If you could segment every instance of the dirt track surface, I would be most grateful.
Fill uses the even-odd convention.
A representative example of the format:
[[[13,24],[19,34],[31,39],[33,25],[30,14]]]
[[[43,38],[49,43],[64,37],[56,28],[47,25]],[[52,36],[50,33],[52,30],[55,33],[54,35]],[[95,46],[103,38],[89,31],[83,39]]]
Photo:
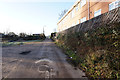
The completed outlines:
[[[27,44],[14,46],[5,47],[1,48],[3,49],[2,56],[2,76],[5,78],[81,78],[86,80],[87,78],[82,76],[85,76],[85,74],[80,70],[79,69],[75,70],[74,67],[69,64],[66,60],[66,56],[51,40],[47,39],[45,41],[41,42],[35,42]]]

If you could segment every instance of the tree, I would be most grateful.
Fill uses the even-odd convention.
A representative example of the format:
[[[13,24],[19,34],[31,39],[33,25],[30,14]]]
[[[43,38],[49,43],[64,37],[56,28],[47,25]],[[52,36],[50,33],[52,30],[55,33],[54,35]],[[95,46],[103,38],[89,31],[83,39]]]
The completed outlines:
[[[11,36],[15,36],[17,35],[13,32],[10,32],[6,35]]]
[[[23,38],[27,36],[27,34],[25,33],[20,33],[19,36]]]
[[[59,19],[60,19],[65,15],[68,10],[66,9],[62,11],[61,12],[59,15]]]
[[[6,40],[10,41],[14,41],[18,40],[18,36],[13,32],[10,32],[6,34],[6,36],[5,34],[3,38]]]

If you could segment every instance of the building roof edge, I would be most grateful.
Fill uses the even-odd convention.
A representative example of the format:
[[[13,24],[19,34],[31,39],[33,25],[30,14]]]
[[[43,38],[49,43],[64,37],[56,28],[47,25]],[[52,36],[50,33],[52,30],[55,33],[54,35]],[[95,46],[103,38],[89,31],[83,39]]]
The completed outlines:
[[[73,5],[64,15],[58,22],[57,25],[68,15],[71,11],[81,0],[77,0]]]

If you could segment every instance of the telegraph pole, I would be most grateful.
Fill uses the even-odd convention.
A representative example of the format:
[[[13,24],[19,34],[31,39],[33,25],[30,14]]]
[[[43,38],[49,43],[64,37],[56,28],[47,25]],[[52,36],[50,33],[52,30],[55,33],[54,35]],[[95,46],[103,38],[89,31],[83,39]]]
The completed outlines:
[[[45,31],[44,30],[44,26],[43,29],[43,35]]]
[[[44,33],[45,35],[45,30],[44,29],[46,26],[45,24],[43,27],[43,35]]]

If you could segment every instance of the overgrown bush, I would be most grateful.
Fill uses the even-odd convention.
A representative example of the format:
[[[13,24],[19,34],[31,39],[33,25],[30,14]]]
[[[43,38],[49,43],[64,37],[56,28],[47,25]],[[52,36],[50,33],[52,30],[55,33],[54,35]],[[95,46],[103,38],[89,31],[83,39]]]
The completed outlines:
[[[59,46],[61,46],[65,49],[68,56],[73,58],[71,59],[69,59],[74,65],[79,67],[80,68],[85,71],[88,76],[88,77],[97,78],[120,78],[120,23],[113,23],[109,25],[104,25],[98,28],[92,29],[85,32],[81,31],[74,33],[67,32],[67,34],[62,33],[58,33],[57,39],[58,39]]]
[[[44,40],[46,38],[45,34],[37,34],[33,35],[35,34],[31,35],[28,35],[24,33],[20,33],[20,35],[17,35],[13,32],[9,32],[8,34],[4,34],[2,37],[2,41],[15,42],[13,41],[22,40],[27,40],[25,41],[30,40]]]

